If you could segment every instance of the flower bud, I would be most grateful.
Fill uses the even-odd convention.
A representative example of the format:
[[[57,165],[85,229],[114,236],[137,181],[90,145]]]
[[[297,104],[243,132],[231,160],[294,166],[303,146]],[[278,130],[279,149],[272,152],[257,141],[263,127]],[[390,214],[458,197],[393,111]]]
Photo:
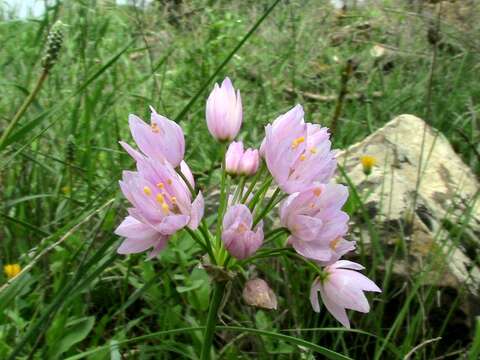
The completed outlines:
[[[249,257],[254,254],[263,242],[263,224],[261,221],[253,230],[253,217],[251,212],[248,207],[243,204],[237,204],[228,209],[223,220],[223,225],[222,240],[227,251],[234,257],[241,260]]]
[[[238,175],[240,172],[240,165],[244,151],[244,147],[242,141],[232,142],[229,146],[225,156],[225,160],[226,172],[232,175]]]
[[[239,170],[242,175],[250,176],[256,173],[258,169],[259,165],[259,155],[258,150],[254,149],[247,149],[243,155],[240,162]]]
[[[227,77],[223,82],[221,86],[215,84],[214,88],[209,96],[206,106],[206,118],[208,129],[212,136],[218,140],[223,141],[230,141],[234,139],[239,132],[242,122],[242,104],[239,90],[235,93],[231,80]]]
[[[63,36],[62,29],[63,23],[60,21],[56,21],[52,27],[48,35],[47,40],[45,51],[45,54],[42,60],[42,65],[45,71],[49,71],[54,65],[58,57],[63,41]]]
[[[275,294],[266,282],[263,279],[258,278],[249,280],[246,283],[242,293],[243,300],[249,305],[266,309],[277,309],[277,299]]]

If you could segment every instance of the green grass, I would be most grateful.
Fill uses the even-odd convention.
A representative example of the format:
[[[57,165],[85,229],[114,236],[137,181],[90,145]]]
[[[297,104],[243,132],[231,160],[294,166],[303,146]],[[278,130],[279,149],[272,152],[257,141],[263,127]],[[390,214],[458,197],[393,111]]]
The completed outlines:
[[[153,358],[197,358],[202,344],[202,330],[207,314],[210,286],[206,272],[198,267],[201,250],[185,232],[175,235],[159,258],[145,263],[143,255],[124,257],[114,253],[120,241],[112,232],[127,212],[117,184],[123,169],[133,168],[133,162],[118,146],[119,139],[130,141],[127,119],[129,112],[146,118],[151,104],[160,113],[180,122],[187,136],[187,160],[194,171],[200,187],[208,194],[220,183],[220,172],[207,173],[204,169],[217,169],[219,148],[207,132],[204,117],[205,100],[213,83],[228,75],[241,90],[244,107],[244,123],[240,137],[250,146],[259,146],[265,125],[299,101],[305,106],[307,120],[329,126],[336,101],[319,102],[302,97],[305,92],[337,96],[341,72],[347,59],[354,58],[359,67],[348,83],[350,92],[362,94],[362,99],[346,102],[334,136],[335,147],[342,148],[360,140],[400,113],[410,113],[422,117],[445,134],[466,163],[478,174],[480,170],[478,151],[480,85],[478,81],[478,27],[465,31],[446,21],[441,22],[442,45],[438,48],[432,69],[433,47],[427,40],[428,20],[392,1],[370,8],[355,9],[340,19],[324,1],[282,1],[268,14],[273,1],[219,2],[196,0],[154,6],[150,11],[77,0],[53,6],[42,19],[0,22],[1,63],[0,130],[4,130],[40,76],[43,47],[49,28],[58,19],[66,24],[64,45],[58,61],[41,90],[8,139],[0,157],[0,265],[17,262],[31,269],[8,286],[0,276],[0,358],[87,359]],[[215,341],[216,353],[227,359],[245,358],[313,359],[326,348],[354,359],[402,359],[417,345],[427,342],[411,355],[410,359],[476,357],[479,351],[479,329],[468,328],[459,306],[465,290],[440,289],[422,285],[422,275],[412,276],[406,283],[391,272],[395,259],[406,257],[400,240],[394,250],[384,248],[375,222],[369,222],[367,230],[379,245],[358,255],[384,293],[370,298],[373,310],[368,314],[350,314],[355,331],[343,331],[324,309],[317,316],[307,300],[313,273],[300,262],[283,255],[258,261],[249,272],[266,278],[279,298],[279,311],[267,312],[247,307],[240,299],[245,274],[241,274],[229,285],[229,297],[222,310],[222,326]],[[369,51],[374,43],[389,44],[399,50],[387,72],[372,59]],[[348,209],[356,219],[365,219],[362,198],[352,189]],[[461,228],[450,231],[456,242],[462,237]],[[334,42],[347,26],[353,30]],[[357,28],[368,21],[371,28],[367,31]],[[438,298],[448,300],[439,307]]]

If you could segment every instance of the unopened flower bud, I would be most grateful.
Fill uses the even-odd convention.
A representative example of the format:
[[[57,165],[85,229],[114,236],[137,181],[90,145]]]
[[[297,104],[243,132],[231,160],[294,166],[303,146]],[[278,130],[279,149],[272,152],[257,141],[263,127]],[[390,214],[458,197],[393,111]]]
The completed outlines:
[[[242,104],[239,90],[236,93],[231,81],[227,76],[220,86],[216,83],[207,101],[206,110],[206,117],[208,129],[213,137],[220,141],[230,141],[234,139],[239,132],[242,122]]]
[[[364,174],[367,175],[367,176],[371,174],[373,166],[375,166],[377,162],[376,158],[372,156],[368,155],[365,155],[360,157],[360,162],[362,165]]]
[[[62,28],[64,25],[61,21],[57,21],[52,27],[48,35],[47,40],[45,51],[45,54],[42,60],[42,65],[45,71],[49,71],[53,67],[55,63],[58,58],[60,50],[62,46],[63,39],[63,35]]]
[[[257,172],[259,165],[259,155],[258,150],[254,149],[247,149],[243,155],[241,159],[239,170],[242,175],[250,176],[255,174]]]
[[[242,295],[244,300],[248,305],[262,308],[267,309],[277,309],[277,299],[275,294],[272,290],[264,280],[259,278],[258,278],[247,281],[243,290]]]
[[[238,175],[239,173],[240,162],[241,162],[244,151],[244,147],[242,141],[232,142],[229,146],[227,151],[225,155],[225,160],[226,172],[232,175]]]
[[[234,142],[230,144],[225,156],[226,172],[232,175],[241,175],[250,176],[256,173],[258,169],[259,165],[259,155],[258,150],[254,149],[248,149],[244,151],[244,147],[242,141]]]

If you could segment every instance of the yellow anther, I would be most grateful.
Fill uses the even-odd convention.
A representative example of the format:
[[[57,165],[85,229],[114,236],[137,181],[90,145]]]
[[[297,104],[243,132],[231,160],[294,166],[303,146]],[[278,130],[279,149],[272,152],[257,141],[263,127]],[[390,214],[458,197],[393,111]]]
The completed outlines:
[[[314,209],[315,208],[315,204],[314,203],[310,203],[309,206],[310,208]]]
[[[322,190],[319,186],[317,189],[316,187],[313,191],[314,195],[317,197],[319,197],[321,195],[322,191]]]
[[[177,202],[177,200],[175,196],[172,196],[171,199],[172,204],[176,204]]]
[[[159,193],[159,194],[156,195],[156,199],[158,203],[163,204],[165,202],[164,197],[163,195]]]
[[[150,196],[152,193],[151,189],[147,186],[146,185],[143,189],[144,193],[148,196]]]
[[[317,148],[314,147],[310,149],[310,151],[312,154],[316,154],[318,152]]]
[[[303,143],[305,141],[305,137],[301,136],[302,137],[299,137],[293,140],[292,143],[291,147],[292,149],[296,149],[297,148],[299,144]]]
[[[167,179],[167,183],[168,185],[172,185],[172,180],[171,179]]]
[[[162,209],[165,215],[169,214],[170,209],[169,208],[168,204],[164,203],[160,206],[162,206]]]
[[[306,155],[304,154],[303,153],[300,157],[300,161],[304,161],[306,159]]]
[[[342,239],[343,238],[339,237],[334,240],[330,242],[329,247],[333,250],[335,251],[338,245]]]
[[[160,182],[156,184],[157,187],[161,189],[165,188],[164,187],[164,184],[161,182]]]

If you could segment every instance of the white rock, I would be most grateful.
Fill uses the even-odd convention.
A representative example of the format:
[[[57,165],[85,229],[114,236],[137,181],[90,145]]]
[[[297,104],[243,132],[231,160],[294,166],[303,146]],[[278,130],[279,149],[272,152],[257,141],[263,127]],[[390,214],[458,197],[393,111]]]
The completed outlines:
[[[399,240],[400,228],[405,233],[410,257],[416,260],[395,265],[396,272],[403,273],[426,269],[427,256],[435,256],[435,266],[425,279],[425,283],[432,283],[442,286],[457,286],[464,283],[473,294],[478,294],[480,283],[480,271],[474,260],[479,253],[480,245],[480,205],[478,180],[471,170],[454,151],[447,139],[440,133],[429,126],[422,120],[412,115],[401,115],[394,119],[359,143],[355,144],[338,154],[338,161],[356,188],[371,216],[371,220],[382,232],[381,242],[392,245]],[[360,158],[364,155],[370,155],[376,158],[377,162],[369,176],[364,175]],[[455,227],[464,232],[462,237],[453,236]],[[422,165],[420,181],[418,180],[420,160]],[[340,175],[339,181],[346,182]],[[415,200],[416,188],[418,192]]]

